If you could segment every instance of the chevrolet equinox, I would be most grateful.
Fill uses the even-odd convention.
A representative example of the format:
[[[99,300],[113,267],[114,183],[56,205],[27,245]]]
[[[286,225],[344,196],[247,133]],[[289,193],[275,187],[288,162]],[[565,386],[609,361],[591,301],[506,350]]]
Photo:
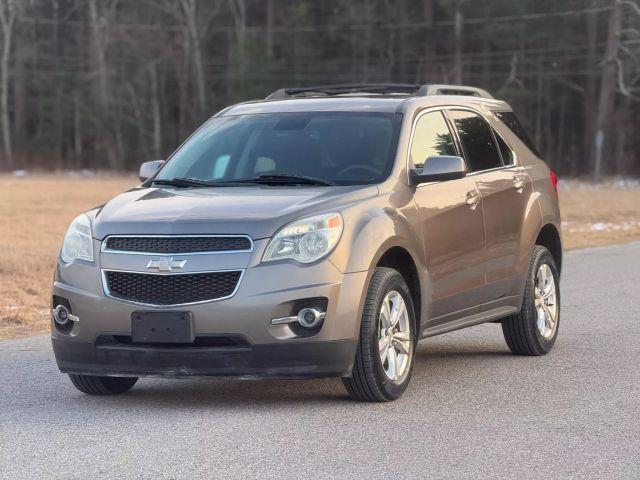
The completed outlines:
[[[282,89],[263,99],[226,108],[207,121],[165,161],[144,162],[140,169],[141,185],[76,218],[68,228],[56,267],[52,296],[52,341],[58,366],[81,392],[92,394],[118,394],[128,391],[142,375],[167,377],[221,375],[254,378],[304,378],[340,376],[350,396],[363,401],[387,401],[399,398],[409,383],[418,340],[486,322],[500,323],[508,348],[517,355],[541,355],[550,351],[556,339],[560,318],[559,281],[562,253],[556,177],[540,157],[508,104],[477,88],[446,85],[346,85]]]

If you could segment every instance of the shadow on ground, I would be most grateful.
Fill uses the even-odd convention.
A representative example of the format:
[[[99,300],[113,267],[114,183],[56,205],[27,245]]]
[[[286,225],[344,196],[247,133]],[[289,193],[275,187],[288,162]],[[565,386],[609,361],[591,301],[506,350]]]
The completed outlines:
[[[142,378],[129,394],[111,397],[94,397],[81,394],[68,385],[69,401],[92,402],[95,407],[104,406],[110,409],[137,407],[142,408],[161,405],[166,409],[183,409],[209,407],[252,407],[275,404],[282,406],[315,403],[360,404],[350,399],[343,387],[340,378],[308,380],[264,380],[229,378],[180,378],[174,379]],[[465,376],[494,368],[503,362],[507,363],[517,358],[510,355],[505,346],[499,346],[499,342],[475,340],[461,343],[460,338],[449,341],[441,338],[436,342],[420,344],[416,354],[412,382],[405,395],[420,395],[417,385],[437,384],[450,380],[459,372],[465,372]],[[59,382],[65,378],[58,377]]]

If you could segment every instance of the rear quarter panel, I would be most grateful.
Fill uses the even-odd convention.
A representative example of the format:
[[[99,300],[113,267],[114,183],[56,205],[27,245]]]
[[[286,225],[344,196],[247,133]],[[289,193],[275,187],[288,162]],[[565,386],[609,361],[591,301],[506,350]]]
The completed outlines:
[[[535,155],[518,137],[495,116],[491,115],[492,124],[516,152],[518,166],[530,177],[532,189],[524,214],[523,227],[520,243],[518,263],[519,279],[515,286],[514,295],[520,295],[523,291],[529,264],[529,260],[538,235],[543,227],[548,224],[553,224],[561,236],[561,220],[557,193],[550,179],[550,170],[546,163]]]

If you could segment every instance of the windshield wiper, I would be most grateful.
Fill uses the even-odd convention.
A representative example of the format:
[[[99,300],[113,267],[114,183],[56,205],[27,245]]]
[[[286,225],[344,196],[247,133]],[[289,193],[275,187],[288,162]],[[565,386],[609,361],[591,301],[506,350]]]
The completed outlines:
[[[326,180],[314,177],[285,174],[266,174],[264,175],[260,175],[256,177],[245,179],[235,180],[231,182],[244,183],[273,184],[315,185],[324,186],[335,186],[336,183]]]
[[[251,184],[258,185],[267,185],[271,184],[286,185],[310,185],[333,186],[337,184],[321,179],[312,177],[284,174],[274,175],[262,175],[251,178],[215,181],[207,181],[183,177],[175,177],[171,179],[160,179],[152,180],[152,184],[182,187],[201,187],[234,186]]]
[[[181,187],[206,187],[213,186],[208,182],[190,178],[179,177],[175,177],[171,179],[156,179],[151,182],[153,184],[172,186]]]

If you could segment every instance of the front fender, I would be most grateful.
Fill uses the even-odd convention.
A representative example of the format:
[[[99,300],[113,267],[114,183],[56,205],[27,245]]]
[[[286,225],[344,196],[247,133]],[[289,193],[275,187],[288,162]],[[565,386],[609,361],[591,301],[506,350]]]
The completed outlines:
[[[411,255],[418,270],[425,264],[424,251],[421,235],[414,225],[419,226],[418,214],[414,204],[410,203],[399,209],[390,206],[380,201],[363,209],[358,206],[343,212],[345,228],[338,248],[330,258],[333,264],[342,272],[349,273],[370,270],[374,268],[384,253],[393,247],[402,247]]]

